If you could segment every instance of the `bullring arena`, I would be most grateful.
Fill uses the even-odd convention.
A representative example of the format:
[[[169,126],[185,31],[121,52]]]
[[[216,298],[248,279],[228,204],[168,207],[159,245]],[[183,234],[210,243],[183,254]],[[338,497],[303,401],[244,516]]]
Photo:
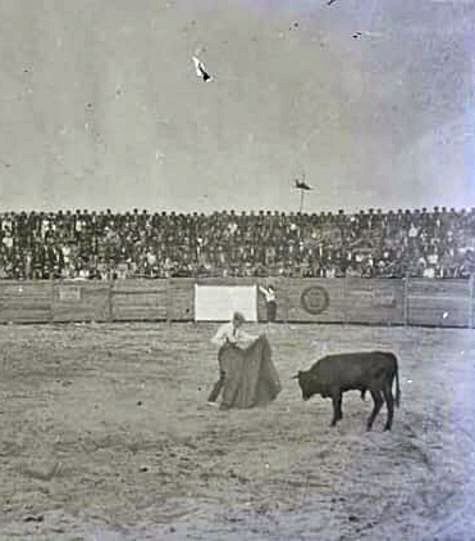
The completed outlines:
[[[474,112],[475,0],[300,0],[1,1],[0,130],[0,541],[475,541],[475,116]],[[384,404],[369,432],[366,421],[383,396],[391,406],[389,384],[398,372],[401,393],[390,431]],[[308,370],[322,356],[347,352],[371,353],[324,361],[322,371]],[[343,389],[343,419],[338,406]]]
[[[249,332],[267,334],[284,390],[268,408],[223,412],[206,406],[206,397],[216,376],[216,351],[209,341],[218,324],[190,321],[190,282],[175,283],[174,319],[157,321],[127,322],[127,311],[158,310],[160,294],[167,299],[168,288],[158,293],[156,281],[140,286],[140,281],[111,286],[123,289],[116,297],[92,284],[2,283],[2,315],[6,324],[0,327],[2,358],[1,510],[0,539],[76,540],[287,539],[351,540],[355,539],[472,540],[475,531],[474,436],[474,337],[471,324],[470,284],[434,282],[420,294],[422,284],[371,284],[374,292],[383,287],[381,295],[368,295],[368,287],[355,280],[335,285],[334,281],[277,282],[277,291],[288,291],[280,312],[294,317],[274,324],[247,323]],[[330,429],[331,402],[317,397],[304,403],[293,375],[325,353],[371,349],[392,350],[398,357],[403,399],[390,433],[382,431],[386,410],[378,417],[372,432],[365,432],[365,421],[371,406],[355,392],[345,393],[342,422]],[[12,312],[24,322],[32,312],[36,319],[48,318],[47,324],[8,325]],[[385,311],[385,326],[361,325],[359,319]],[[359,317],[350,309],[356,296],[360,301]],[[301,296],[312,285],[318,288],[311,296]],[[318,291],[329,294],[323,306]],[[413,326],[425,316],[427,326]],[[144,303],[158,295],[152,308]],[[307,312],[312,301],[314,314]],[[189,293],[180,296],[180,287]],[[140,287],[148,287],[146,297]]]

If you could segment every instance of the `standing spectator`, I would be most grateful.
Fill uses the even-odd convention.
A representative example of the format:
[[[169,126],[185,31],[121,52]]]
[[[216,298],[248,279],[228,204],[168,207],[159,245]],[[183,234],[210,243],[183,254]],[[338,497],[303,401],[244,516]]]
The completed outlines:
[[[267,289],[259,285],[260,292],[264,295],[266,301],[267,317],[267,322],[275,322],[276,316],[277,307],[275,290],[273,286],[269,285]]]

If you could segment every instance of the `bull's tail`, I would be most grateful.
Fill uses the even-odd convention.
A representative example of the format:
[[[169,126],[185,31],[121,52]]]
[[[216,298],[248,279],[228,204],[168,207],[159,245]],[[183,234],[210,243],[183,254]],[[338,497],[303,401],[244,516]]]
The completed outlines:
[[[391,394],[392,392],[392,386],[394,382],[394,378],[395,376],[396,384],[396,391],[395,395],[394,400],[396,407],[400,408],[400,402],[401,394],[399,382],[398,365],[398,361],[396,355],[390,352],[385,352],[386,356],[392,359],[393,363],[394,363],[393,367],[394,371],[393,376],[391,383]]]
[[[395,357],[396,367],[395,371],[396,387],[395,405],[399,408],[400,404],[400,399],[401,395],[399,381],[398,371],[398,367],[397,358],[394,356]]]

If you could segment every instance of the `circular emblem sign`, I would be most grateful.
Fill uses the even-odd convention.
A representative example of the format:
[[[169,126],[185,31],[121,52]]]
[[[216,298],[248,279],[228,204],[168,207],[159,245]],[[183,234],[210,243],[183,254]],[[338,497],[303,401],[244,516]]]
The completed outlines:
[[[323,287],[319,286],[310,286],[303,291],[301,295],[301,304],[304,310],[308,313],[313,315],[317,315],[323,312],[328,307],[329,303],[329,296],[327,291]]]

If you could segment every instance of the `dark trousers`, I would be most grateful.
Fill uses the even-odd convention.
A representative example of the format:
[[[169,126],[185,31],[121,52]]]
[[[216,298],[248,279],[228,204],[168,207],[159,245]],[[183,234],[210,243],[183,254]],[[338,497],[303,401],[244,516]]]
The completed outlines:
[[[208,398],[209,403],[210,402],[215,402],[221,392],[224,385],[225,379],[225,372],[221,369],[219,374],[220,374],[219,378],[216,382]]]
[[[269,301],[266,306],[267,308],[267,321],[270,322],[275,322],[276,316],[277,305],[275,301]]]

